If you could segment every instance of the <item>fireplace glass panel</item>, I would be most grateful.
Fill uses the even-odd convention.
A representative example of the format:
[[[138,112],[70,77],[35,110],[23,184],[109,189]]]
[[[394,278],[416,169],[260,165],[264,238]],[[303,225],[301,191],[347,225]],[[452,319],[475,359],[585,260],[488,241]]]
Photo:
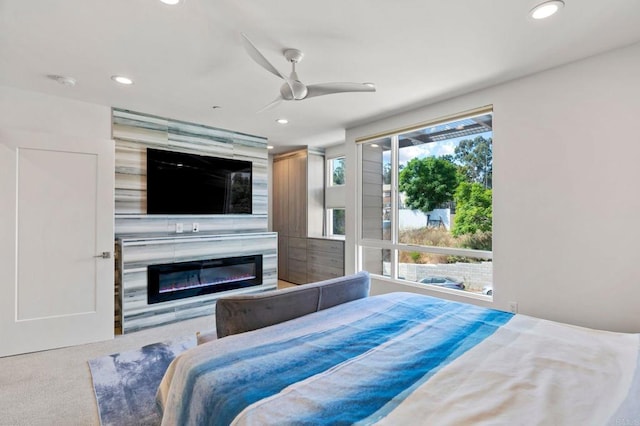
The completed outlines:
[[[226,258],[156,265],[149,265],[148,270],[148,300],[149,304],[190,297],[262,284],[262,255]]]

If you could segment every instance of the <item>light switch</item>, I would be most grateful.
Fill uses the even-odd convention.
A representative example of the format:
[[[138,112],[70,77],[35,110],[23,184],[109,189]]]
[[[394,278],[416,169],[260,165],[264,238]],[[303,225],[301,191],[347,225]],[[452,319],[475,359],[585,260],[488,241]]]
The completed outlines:
[[[183,224],[181,223],[176,223],[176,227],[175,232],[178,233],[183,233]]]

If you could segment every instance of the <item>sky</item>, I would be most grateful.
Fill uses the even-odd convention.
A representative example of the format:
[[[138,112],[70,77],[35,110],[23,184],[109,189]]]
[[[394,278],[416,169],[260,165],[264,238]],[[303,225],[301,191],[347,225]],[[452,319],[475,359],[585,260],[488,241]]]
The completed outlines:
[[[403,165],[413,158],[422,158],[432,156],[439,157],[445,155],[453,155],[456,148],[460,141],[467,139],[473,139],[479,136],[481,136],[487,139],[492,137],[492,132],[486,132],[478,134],[451,139],[439,142],[434,142],[411,146],[399,149],[399,164]],[[383,162],[390,162],[390,151],[385,151],[383,154]]]

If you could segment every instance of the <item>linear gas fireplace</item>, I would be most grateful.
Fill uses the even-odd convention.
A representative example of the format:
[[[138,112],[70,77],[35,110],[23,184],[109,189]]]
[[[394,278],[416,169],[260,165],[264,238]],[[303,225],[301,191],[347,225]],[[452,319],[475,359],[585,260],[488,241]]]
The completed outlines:
[[[224,258],[166,264],[148,265],[148,304],[152,304],[167,301],[258,285],[262,285],[262,255],[245,256]]]

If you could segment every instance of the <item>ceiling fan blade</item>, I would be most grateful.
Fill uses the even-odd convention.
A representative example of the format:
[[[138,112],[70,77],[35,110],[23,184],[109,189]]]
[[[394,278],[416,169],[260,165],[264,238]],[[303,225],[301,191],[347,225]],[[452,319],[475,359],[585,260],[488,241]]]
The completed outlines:
[[[305,98],[307,98],[325,95],[337,93],[352,92],[376,92],[376,87],[371,83],[341,83],[338,82],[334,83],[328,83],[309,85],[307,87],[307,94]]]
[[[264,107],[260,109],[257,113],[260,113],[275,107],[281,103],[284,99],[283,100],[282,96],[278,96],[276,99]]]
[[[241,33],[243,40],[243,44],[246,50],[249,55],[255,62],[268,71],[277,76],[288,82],[289,81],[288,77],[279,72],[260,52],[245,34]]]

